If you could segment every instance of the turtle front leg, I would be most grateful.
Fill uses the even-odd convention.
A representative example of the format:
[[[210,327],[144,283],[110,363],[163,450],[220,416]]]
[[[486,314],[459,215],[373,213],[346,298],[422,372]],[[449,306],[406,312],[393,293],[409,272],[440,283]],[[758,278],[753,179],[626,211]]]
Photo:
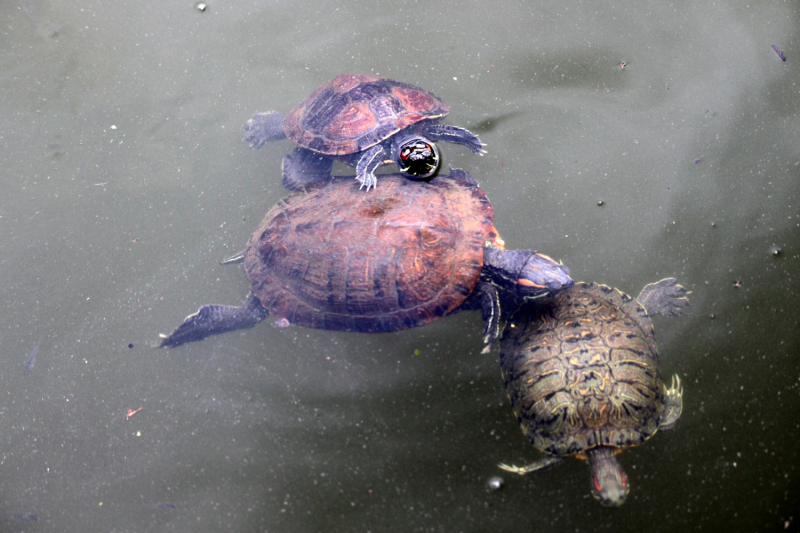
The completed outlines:
[[[361,185],[360,188],[366,187],[367,193],[371,188],[375,188],[377,184],[377,179],[374,173],[380,166],[384,164],[390,155],[382,144],[377,144],[362,152],[356,164],[356,178]]]
[[[284,156],[282,164],[283,184],[285,188],[294,191],[321,187],[331,181],[331,170],[333,158],[298,146],[292,153]]]
[[[562,462],[563,458],[555,456],[550,456],[525,466],[519,467],[500,463],[497,467],[509,472],[521,475],[526,475],[532,473],[546,470]]]
[[[195,313],[186,317],[183,323],[179,326],[169,335],[160,334],[161,340],[157,347],[175,347],[188,342],[198,341],[210,336],[235,330],[253,327],[268,316],[268,311],[263,307],[258,299],[251,293],[243,304],[239,307],[219,305],[204,305]]]
[[[499,292],[495,286],[487,282],[479,281],[473,291],[468,297],[454,312],[480,309],[484,323],[483,341],[485,345],[481,353],[487,353],[491,350],[493,342],[499,337],[500,328],[500,316],[501,308]]]
[[[676,278],[666,278],[655,283],[648,284],[642,290],[637,298],[639,302],[645,309],[648,315],[679,316],[685,314],[686,308],[690,305],[686,295],[690,293],[685,288],[678,284]]]
[[[674,375],[672,381],[672,386],[665,390],[664,399],[664,410],[659,419],[659,430],[668,430],[673,428],[682,413],[682,397],[683,391],[680,380],[679,375]]]
[[[474,153],[482,155],[487,152],[482,148],[486,145],[481,142],[478,136],[466,129],[450,125],[432,124],[424,128],[424,134],[435,141],[444,141],[462,145],[467,147]]]

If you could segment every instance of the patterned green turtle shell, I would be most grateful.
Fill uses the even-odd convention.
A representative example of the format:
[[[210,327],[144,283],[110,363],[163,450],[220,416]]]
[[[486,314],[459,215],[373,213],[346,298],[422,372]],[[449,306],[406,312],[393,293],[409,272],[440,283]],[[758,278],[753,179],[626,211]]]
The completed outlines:
[[[506,327],[501,346],[501,367],[512,406],[524,432],[536,448],[552,455],[585,457],[584,452],[600,445],[621,448],[642,443],[656,432],[664,405],[665,388],[659,372],[659,362],[652,323],[642,305],[628,295],[604,285],[576,283],[574,287],[545,302],[527,304],[517,312]],[[515,325],[514,317],[525,316]]]

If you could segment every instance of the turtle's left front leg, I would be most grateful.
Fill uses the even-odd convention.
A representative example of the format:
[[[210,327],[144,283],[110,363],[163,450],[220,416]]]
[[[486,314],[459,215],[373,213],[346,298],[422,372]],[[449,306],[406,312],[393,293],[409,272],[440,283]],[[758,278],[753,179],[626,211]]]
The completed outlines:
[[[354,165],[356,168],[356,178],[362,186],[360,188],[366,187],[367,191],[377,186],[377,179],[374,173],[380,166],[387,163],[388,156],[390,155],[382,144],[377,144],[358,154],[358,158]],[[352,165],[352,157],[349,161],[346,159],[344,160]]]
[[[486,145],[481,142],[477,135],[463,128],[449,125],[436,124],[432,124],[425,127],[424,134],[435,141],[444,141],[462,145],[467,147],[474,153],[482,155],[487,152],[482,147]]]

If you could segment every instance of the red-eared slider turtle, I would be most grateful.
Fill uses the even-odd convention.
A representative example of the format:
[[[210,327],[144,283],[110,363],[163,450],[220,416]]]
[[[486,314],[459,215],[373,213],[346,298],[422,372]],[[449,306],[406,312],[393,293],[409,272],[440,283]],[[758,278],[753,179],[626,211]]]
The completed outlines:
[[[254,148],[287,137],[299,144],[292,155],[285,156],[282,164],[284,185],[292,190],[325,182],[331,179],[331,163],[335,157],[356,168],[358,182],[368,190],[376,186],[375,169],[384,164],[396,163],[399,169],[411,178],[420,179],[431,177],[438,168],[440,157],[434,141],[446,141],[466,146],[475,153],[484,154],[483,145],[477,136],[465,129],[436,123],[449,113],[449,107],[430,93],[412,85],[376,76],[346,74],[339,76],[320,87],[290,112],[285,119],[275,111],[255,114],[245,125],[245,138]]]
[[[251,284],[251,294],[241,307],[205,305],[168,336],[163,336],[160,346],[175,346],[211,335],[255,325],[269,315],[302,326],[332,330],[364,332],[391,332],[422,325],[458,310],[481,308],[486,319],[485,340],[488,347],[499,332],[499,288],[530,298],[554,294],[572,285],[567,268],[534,251],[505,251],[492,223],[494,213],[487,197],[468,173],[454,169],[449,176],[439,176],[428,182],[412,182],[397,174],[381,178],[385,185],[370,195],[355,194],[357,185],[349,180],[335,179],[323,187],[286,198],[270,210],[249,241],[244,256],[244,269]]]
[[[644,287],[637,299],[601,284],[579,283],[554,297],[523,305],[506,324],[501,342],[501,366],[507,392],[523,432],[536,448],[551,455],[526,467],[499,466],[508,471],[525,474],[549,467],[570,456],[588,460],[591,471],[591,491],[605,505],[621,506],[629,491],[628,480],[614,455],[624,448],[641,444],[659,430],[672,429],[682,411],[682,390],[678,376],[674,377],[670,389],[665,388],[659,369],[659,360],[650,315],[678,316],[683,314],[688,304],[687,291],[671,277]]]

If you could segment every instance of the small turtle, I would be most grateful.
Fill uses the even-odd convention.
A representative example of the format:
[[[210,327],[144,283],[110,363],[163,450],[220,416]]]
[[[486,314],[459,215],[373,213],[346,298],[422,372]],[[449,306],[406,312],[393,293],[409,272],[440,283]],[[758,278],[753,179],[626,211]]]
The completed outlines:
[[[270,210],[251,238],[243,254],[244,270],[251,284],[251,293],[241,307],[206,305],[190,316],[169,336],[162,335],[160,346],[171,346],[254,325],[270,315],[296,325],[331,330],[363,332],[391,332],[419,326],[459,310],[481,308],[486,322],[484,336],[488,348],[499,333],[499,288],[530,299],[556,293],[572,285],[567,268],[534,251],[505,251],[493,225],[493,209],[485,194],[465,171],[453,170],[449,176],[440,175],[429,182],[414,183],[397,174],[382,177],[383,187],[369,196],[354,194],[356,184],[349,180],[336,179],[321,188],[287,197]]]
[[[580,283],[552,298],[523,305],[506,325],[501,343],[500,359],[506,389],[523,432],[536,448],[551,455],[525,467],[499,466],[507,471],[524,474],[542,470],[560,462],[567,456],[588,460],[591,471],[591,491],[603,505],[620,506],[630,491],[626,475],[614,456],[624,448],[641,444],[659,430],[672,429],[682,412],[682,390],[679,377],[674,375],[671,388],[665,388],[659,369],[659,359],[650,315],[683,315],[688,304],[687,291],[671,277],[644,287],[637,299],[604,285]]]
[[[285,119],[277,112],[256,113],[245,125],[245,140],[255,147],[287,137],[299,144],[293,154],[284,156],[282,167],[284,185],[292,191],[331,180],[331,164],[335,157],[356,168],[358,181],[369,190],[377,184],[374,173],[380,165],[396,163],[400,171],[415,179],[424,179],[433,176],[439,165],[440,155],[433,141],[446,141],[466,146],[475,153],[484,154],[483,145],[477,136],[465,129],[453,126],[438,124],[438,119],[449,114],[449,107],[430,93],[412,85],[376,76],[346,74],[337,77],[319,88],[290,112]]]

